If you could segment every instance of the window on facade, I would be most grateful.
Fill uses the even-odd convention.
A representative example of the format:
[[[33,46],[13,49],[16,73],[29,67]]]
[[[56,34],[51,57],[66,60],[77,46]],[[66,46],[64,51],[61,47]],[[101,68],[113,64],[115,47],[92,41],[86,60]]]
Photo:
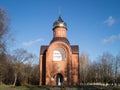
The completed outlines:
[[[65,60],[65,52],[63,48],[56,48],[53,52],[53,61],[60,61]]]

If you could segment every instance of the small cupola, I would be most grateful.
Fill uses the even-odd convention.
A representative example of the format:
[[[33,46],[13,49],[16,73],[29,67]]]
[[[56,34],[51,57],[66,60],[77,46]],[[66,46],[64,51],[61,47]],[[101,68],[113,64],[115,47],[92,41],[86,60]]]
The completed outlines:
[[[67,25],[62,19],[60,15],[57,20],[53,23],[53,30],[57,27],[64,27],[67,31]]]

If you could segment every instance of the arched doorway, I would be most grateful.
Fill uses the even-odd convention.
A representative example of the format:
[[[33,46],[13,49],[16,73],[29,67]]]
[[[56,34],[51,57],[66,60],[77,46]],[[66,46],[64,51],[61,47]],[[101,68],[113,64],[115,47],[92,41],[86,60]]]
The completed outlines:
[[[63,84],[63,75],[59,73],[56,75],[56,85],[58,86],[62,86]]]

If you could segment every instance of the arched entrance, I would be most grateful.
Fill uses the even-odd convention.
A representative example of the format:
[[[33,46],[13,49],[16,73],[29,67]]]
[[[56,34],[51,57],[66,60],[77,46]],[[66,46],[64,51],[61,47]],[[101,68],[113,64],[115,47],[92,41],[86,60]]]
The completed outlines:
[[[63,84],[63,75],[59,73],[56,75],[56,85],[58,86],[62,86]]]

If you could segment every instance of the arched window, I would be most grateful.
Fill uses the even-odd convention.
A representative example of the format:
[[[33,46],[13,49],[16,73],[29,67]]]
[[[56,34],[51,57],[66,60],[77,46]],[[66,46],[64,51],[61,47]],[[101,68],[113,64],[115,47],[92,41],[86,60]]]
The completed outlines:
[[[54,48],[53,55],[53,61],[60,61],[65,60],[65,52],[63,48],[56,48],[55,50]]]

